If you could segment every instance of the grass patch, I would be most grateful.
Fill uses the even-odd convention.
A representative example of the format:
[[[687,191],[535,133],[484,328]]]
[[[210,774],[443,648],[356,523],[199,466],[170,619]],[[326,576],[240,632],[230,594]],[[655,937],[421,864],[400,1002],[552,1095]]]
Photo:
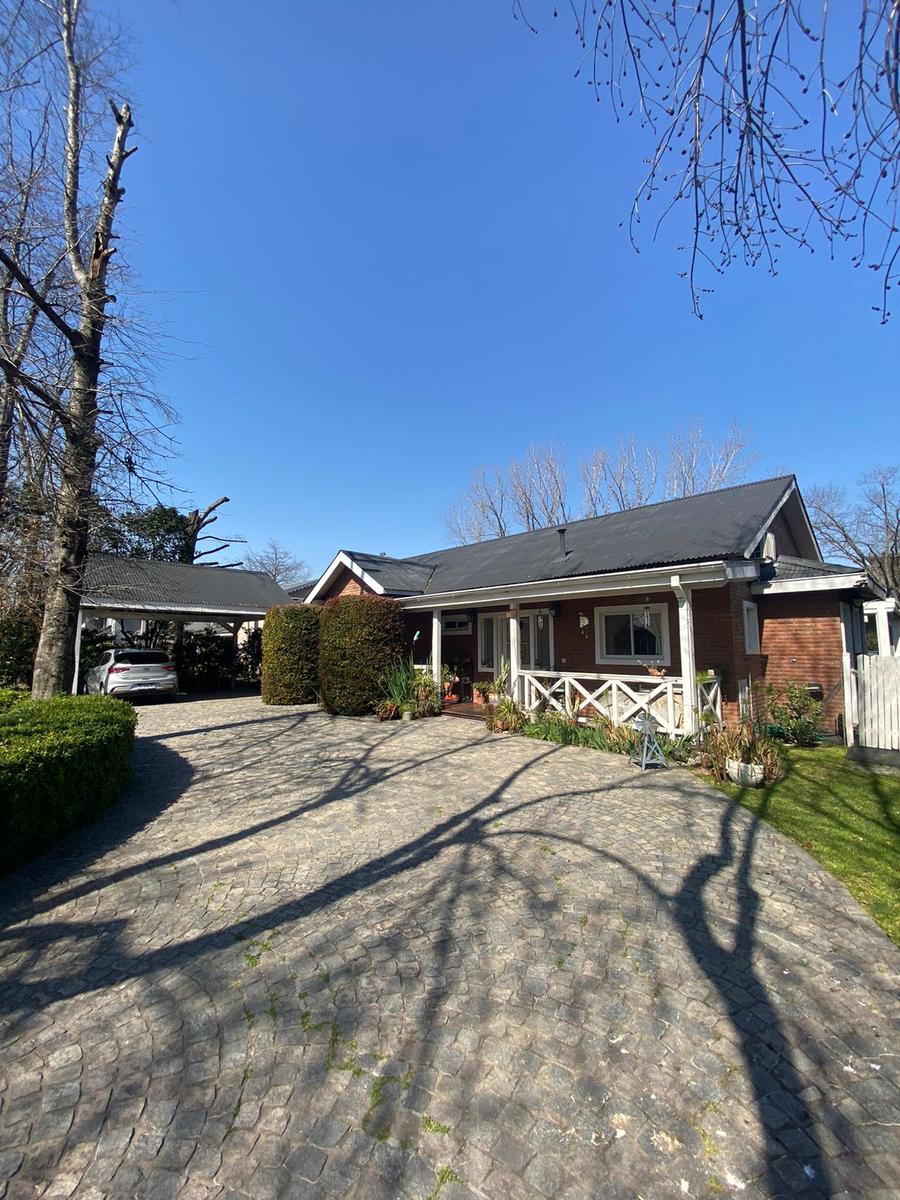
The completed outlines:
[[[423,1133],[430,1133],[446,1135],[451,1132],[450,1126],[442,1122],[437,1121],[426,1115],[421,1118],[421,1128]]]
[[[381,1141],[387,1140],[390,1135],[390,1124],[383,1125],[373,1131],[373,1119],[377,1111],[385,1101],[385,1091],[389,1084],[400,1082],[396,1076],[388,1075],[375,1075],[369,1089],[369,1102],[367,1110],[362,1119],[362,1130]]]
[[[426,1200],[437,1200],[444,1186],[451,1183],[463,1183],[462,1177],[450,1166],[442,1166],[436,1172],[434,1189]]]
[[[900,945],[900,779],[900,775],[876,772],[847,760],[843,747],[821,747],[813,749],[789,749],[785,778],[762,789],[741,789],[728,783],[716,785],[729,796],[788,836],[837,877],[890,937]]]

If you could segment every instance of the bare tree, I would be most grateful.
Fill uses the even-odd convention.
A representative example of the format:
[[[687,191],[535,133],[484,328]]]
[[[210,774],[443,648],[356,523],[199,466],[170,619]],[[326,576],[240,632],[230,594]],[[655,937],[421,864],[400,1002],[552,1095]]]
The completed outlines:
[[[669,441],[665,482],[666,498],[684,497],[718,489],[744,480],[757,457],[749,448],[752,438],[751,432],[735,420],[721,440],[716,441],[705,436],[701,422],[696,419],[687,429],[673,433]]]
[[[820,543],[826,551],[870,573],[875,581],[900,600],[900,467],[875,467],[860,478],[857,497],[850,499],[843,488],[830,484],[813,488],[806,497]]]
[[[532,445],[522,457],[511,461],[505,471],[480,467],[473,473],[463,499],[450,507],[441,515],[444,525],[455,544],[466,544],[492,538],[500,538],[518,530],[531,530],[567,521],[570,517],[567,498],[567,484],[562,451],[551,442],[544,446]]]
[[[512,530],[508,511],[510,506],[507,480],[503,473],[495,468],[490,470],[480,467],[473,473],[462,500],[451,506],[444,512],[442,519],[449,535],[456,544],[467,544],[491,538],[506,537]]]
[[[735,423],[719,442],[704,435],[700,422],[695,420],[687,429],[673,433],[664,452],[652,443],[641,443],[633,435],[621,440],[613,451],[605,447],[596,448],[578,464],[583,494],[582,515],[590,517],[637,507],[665,498],[680,497],[718,489],[743,480],[756,457],[749,446],[753,435]],[[444,525],[457,545],[565,523],[571,519],[563,451],[553,443],[530,447],[520,459],[513,459],[505,473],[478,468],[463,499],[444,513]]]
[[[186,516],[186,544],[185,561],[194,563],[211,555],[216,555],[227,549],[236,542],[244,540],[240,538],[219,536],[204,532],[218,520],[218,510],[223,505],[230,502],[230,497],[222,496],[203,509],[193,509]],[[238,566],[242,565],[239,561],[221,564],[214,559],[207,565]],[[198,549],[200,542],[211,542],[215,544],[203,549]]]
[[[567,501],[567,486],[562,451],[551,442],[543,446],[531,445],[521,459],[513,459],[508,468],[507,479],[511,505],[519,526],[526,531],[564,523],[570,519]]]
[[[108,57],[109,43],[85,18],[83,0],[48,0],[38,6],[2,1],[2,22],[6,31],[3,90],[15,92],[14,118],[9,118],[2,146],[3,230],[0,258],[6,314],[0,322],[0,363],[6,387],[0,415],[18,422],[29,450],[42,454],[52,482],[51,534],[46,566],[47,588],[33,683],[33,695],[43,697],[67,690],[71,682],[80,587],[98,470],[106,483],[120,477],[129,490],[160,425],[143,405],[137,375],[139,348],[109,285],[117,211],[123,197],[122,170],[137,147],[129,144],[133,125],[129,104],[110,101],[99,71]],[[87,198],[89,177],[99,182],[98,196]],[[25,204],[23,186],[31,189]]]
[[[291,583],[303,581],[309,577],[310,570],[307,563],[294,555],[285,547],[275,539],[270,539],[262,550],[258,552],[250,551],[246,557],[246,565],[250,570],[262,572],[271,577],[277,584],[284,586]]]
[[[606,486],[608,495],[612,501],[610,508],[622,511],[649,503],[655,495],[659,477],[659,462],[658,451],[651,445],[639,446],[633,435],[619,442],[615,456],[607,459]]]
[[[632,241],[646,209],[659,205],[654,230],[667,215],[684,207],[688,229],[688,278],[694,311],[700,316],[701,265],[720,273],[737,259],[776,270],[779,250],[786,242],[812,250],[818,241],[832,253],[839,242],[853,242],[852,263],[881,273],[881,321],[888,318],[888,295],[900,254],[897,196],[900,128],[900,4],[895,0],[806,0],[733,0],[729,3],[660,4],[657,0],[568,0],[566,6],[583,53],[575,76],[584,77],[597,101],[607,101],[617,120],[630,116],[639,122],[649,140],[648,166],[632,203]],[[530,16],[538,0],[513,0],[513,12],[536,32]]]

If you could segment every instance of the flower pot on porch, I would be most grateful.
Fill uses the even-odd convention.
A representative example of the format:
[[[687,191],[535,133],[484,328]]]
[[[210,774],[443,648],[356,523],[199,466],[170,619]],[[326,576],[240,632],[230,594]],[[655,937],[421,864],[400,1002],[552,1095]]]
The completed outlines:
[[[734,784],[744,787],[758,787],[763,785],[765,770],[763,764],[753,763],[745,763],[733,758],[726,758],[726,771],[729,778]]]

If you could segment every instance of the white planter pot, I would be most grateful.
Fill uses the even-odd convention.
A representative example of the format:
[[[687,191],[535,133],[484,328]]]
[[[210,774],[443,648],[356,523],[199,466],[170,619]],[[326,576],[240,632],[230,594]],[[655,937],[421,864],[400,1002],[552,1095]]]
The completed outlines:
[[[400,714],[402,722],[410,722],[413,720],[414,714],[410,711],[404,711]]]
[[[762,764],[746,763],[730,758],[726,758],[726,771],[730,780],[738,786],[760,787],[764,781],[764,768]]]

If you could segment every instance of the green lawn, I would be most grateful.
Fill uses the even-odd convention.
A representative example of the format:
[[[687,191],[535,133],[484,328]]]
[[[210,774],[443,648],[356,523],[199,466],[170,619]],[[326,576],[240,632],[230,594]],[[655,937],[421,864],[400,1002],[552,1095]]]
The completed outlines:
[[[740,789],[729,784],[721,785],[723,791],[794,840],[839,879],[893,940],[900,945],[900,773],[876,772],[847,761],[843,747],[825,747],[807,750],[794,748],[788,752],[788,771],[782,781],[764,789]]]

